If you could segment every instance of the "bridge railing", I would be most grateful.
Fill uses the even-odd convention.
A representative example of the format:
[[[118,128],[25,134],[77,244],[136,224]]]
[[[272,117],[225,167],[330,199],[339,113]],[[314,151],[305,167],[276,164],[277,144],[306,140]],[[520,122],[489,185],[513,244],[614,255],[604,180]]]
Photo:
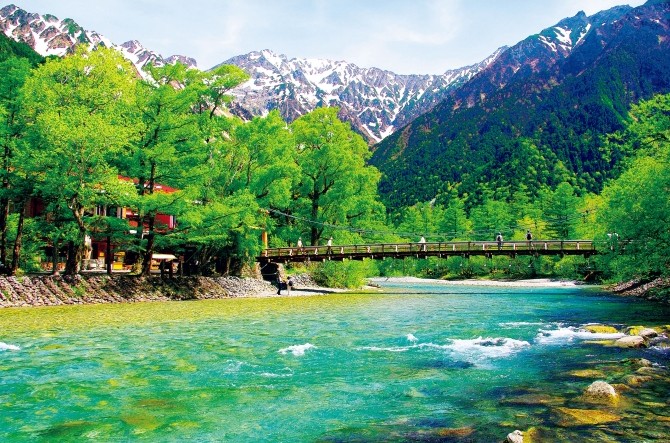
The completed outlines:
[[[261,257],[268,259],[298,260],[308,258],[321,258],[333,255],[344,257],[349,256],[381,256],[388,257],[413,255],[411,254],[441,255],[475,254],[480,255],[489,253],[496,254],[500,251],[505,254],[522,253],[554,254],[567,253],[591,253],[596,251],[592,240],[534,240],[532,241],[504,241],[500,245],[495,241],[468,241],[413,243],[395,243],[373,244],[321,246],[270,248],[264,250]]]

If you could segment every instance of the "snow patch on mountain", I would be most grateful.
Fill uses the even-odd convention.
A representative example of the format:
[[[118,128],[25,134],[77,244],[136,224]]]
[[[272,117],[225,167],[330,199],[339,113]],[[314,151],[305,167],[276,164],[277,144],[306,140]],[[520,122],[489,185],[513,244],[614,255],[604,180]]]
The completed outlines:
[[[431,108],[448,95],[450,91],[468,81],[498,57],[504,47],[479,64],[448,71],[441,75],[400,75],[376,68],[361,68],[349,62],[309,58],[289,58],[266,49],[231,58],[223,63],[237,65],[250,74],[250,79],[232,91],[238,104],[253,115],[263,115],[273,109],[279,109],[284,119],[293,120],[321,106],[335,106],[340,108],[340,117],[347,121],[371,143],[378,142]]]
[[[14,5],[9,5],[0,9],[0,30],[6,35],[14,40],[26,43],[38,53],[44,56],[63,56],[73,51],[77,45],[86,45],[91,49],[101,46],[114,48],[118,50],[137,67],[138,71],[142,73],[144,67],[150,63],[159,66],[179,61],[191,67],[197,67],[196,61],[192,58],[176,55],[167,58],[147,49],[137,41],[129,41],[117,46],[104,36],[94,31],[85,30],[73,20],[68,18],[61,20],[50,14],[41,15],[37,13],[30,13]]]

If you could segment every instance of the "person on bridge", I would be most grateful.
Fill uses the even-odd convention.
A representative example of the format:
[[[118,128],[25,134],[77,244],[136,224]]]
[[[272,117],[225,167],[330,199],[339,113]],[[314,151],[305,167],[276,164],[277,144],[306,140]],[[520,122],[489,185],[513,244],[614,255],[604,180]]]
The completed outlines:
[[[498,246],[498,250],[501,250],[503,245],[503,238],[502,233],[499,232],[497,235],[496,239]]]
[[[301,237],[299,237],[299,239],[297,241],[297,247],[299,252],[302,253],[303,249],[303,243]]]
[[[425,252],[426,250],[426,241],[424,236],[421,236],[420,241],[419,239],[420,249]]]
[[[526,239],[528,243],[528,248],[530,249],[532,246],[532,234],[530,230],[527,230],[526,237]]]

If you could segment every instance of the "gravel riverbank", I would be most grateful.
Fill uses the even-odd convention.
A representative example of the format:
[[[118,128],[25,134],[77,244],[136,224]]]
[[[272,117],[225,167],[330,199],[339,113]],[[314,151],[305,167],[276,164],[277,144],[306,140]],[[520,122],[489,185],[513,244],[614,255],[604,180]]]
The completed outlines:
[[[225,277],[179,277],[172,279],[163,279],[157,276],[145,277],[126,275],[115,275],[111,277],[106,275],[50,276],[0,277],[0,307],[56,306],[62,305],[109,303],[125,303],[157,301],[233,298],[242,297],[277,297],[277,288],[269,282],[251,278]],[[307,275],[295,277],[296,286],[291,292],[291,296],[322,294],[340,291],[336,289],[320,288]],[[289,295],[285,289],[281,296]]]
[[[178,277],[171,279],[165,279],[157,276],[145,277],[126,275],[96,275],[56,276],[47,275],[12,277],[0,277],[0,307],[54,306],[61,305],[106,303],[131,303],[135,302],[256,297],[301,296],[344,292],[344,289],[324,288],[317,285],[308,274],[293,275],[295,285],[290,292],[285,289],[278,295],[276,286],[267,281],[251,278],[227,277]],[[424,279],[412,277],[369,278],[369,282],[373,287],[383,282],[414,283],[428,282],[449,285],[530,287],[573,287],[579,282],[544,279],[535,279],[508,281],[482,280],[459,280],[455,281]],[[617,294],[666,301],[661,298],[649,296],[651,290],[661,285],[657,282],[645,285],[632,283],[603,288]],[[668,287],[669,282],[663,281],[664,287]]]

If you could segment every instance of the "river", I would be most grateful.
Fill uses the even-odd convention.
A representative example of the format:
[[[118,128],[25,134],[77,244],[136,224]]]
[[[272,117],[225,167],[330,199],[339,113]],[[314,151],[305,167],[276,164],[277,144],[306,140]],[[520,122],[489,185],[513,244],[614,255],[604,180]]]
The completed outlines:
[[[636,299],[623,299],[580,286],[543,288],[456,286],[431,283],[385,283],[381,292],[319,296],[80,306],[0,310],[0,441],[92,441],[361,442],[404,441],[501,442],[510,431],[536,428],[549,441],[666,441],[670,431],[667,375],[649,378],[624,392],[622,402],[613,406],[588,406],[580,397],[586,387],[597,378],[620,384],[632,369],[628,359],[645,358],[657,365],[669,366],[669,349],[659,346],[641,350],[624,350],[593,342],[593,338],[613,338],[579,331],[587,323],[658,326],[670,323],[670,309]],[[574,426],[561,411],[599,409],[616,418],[601,424]]]

